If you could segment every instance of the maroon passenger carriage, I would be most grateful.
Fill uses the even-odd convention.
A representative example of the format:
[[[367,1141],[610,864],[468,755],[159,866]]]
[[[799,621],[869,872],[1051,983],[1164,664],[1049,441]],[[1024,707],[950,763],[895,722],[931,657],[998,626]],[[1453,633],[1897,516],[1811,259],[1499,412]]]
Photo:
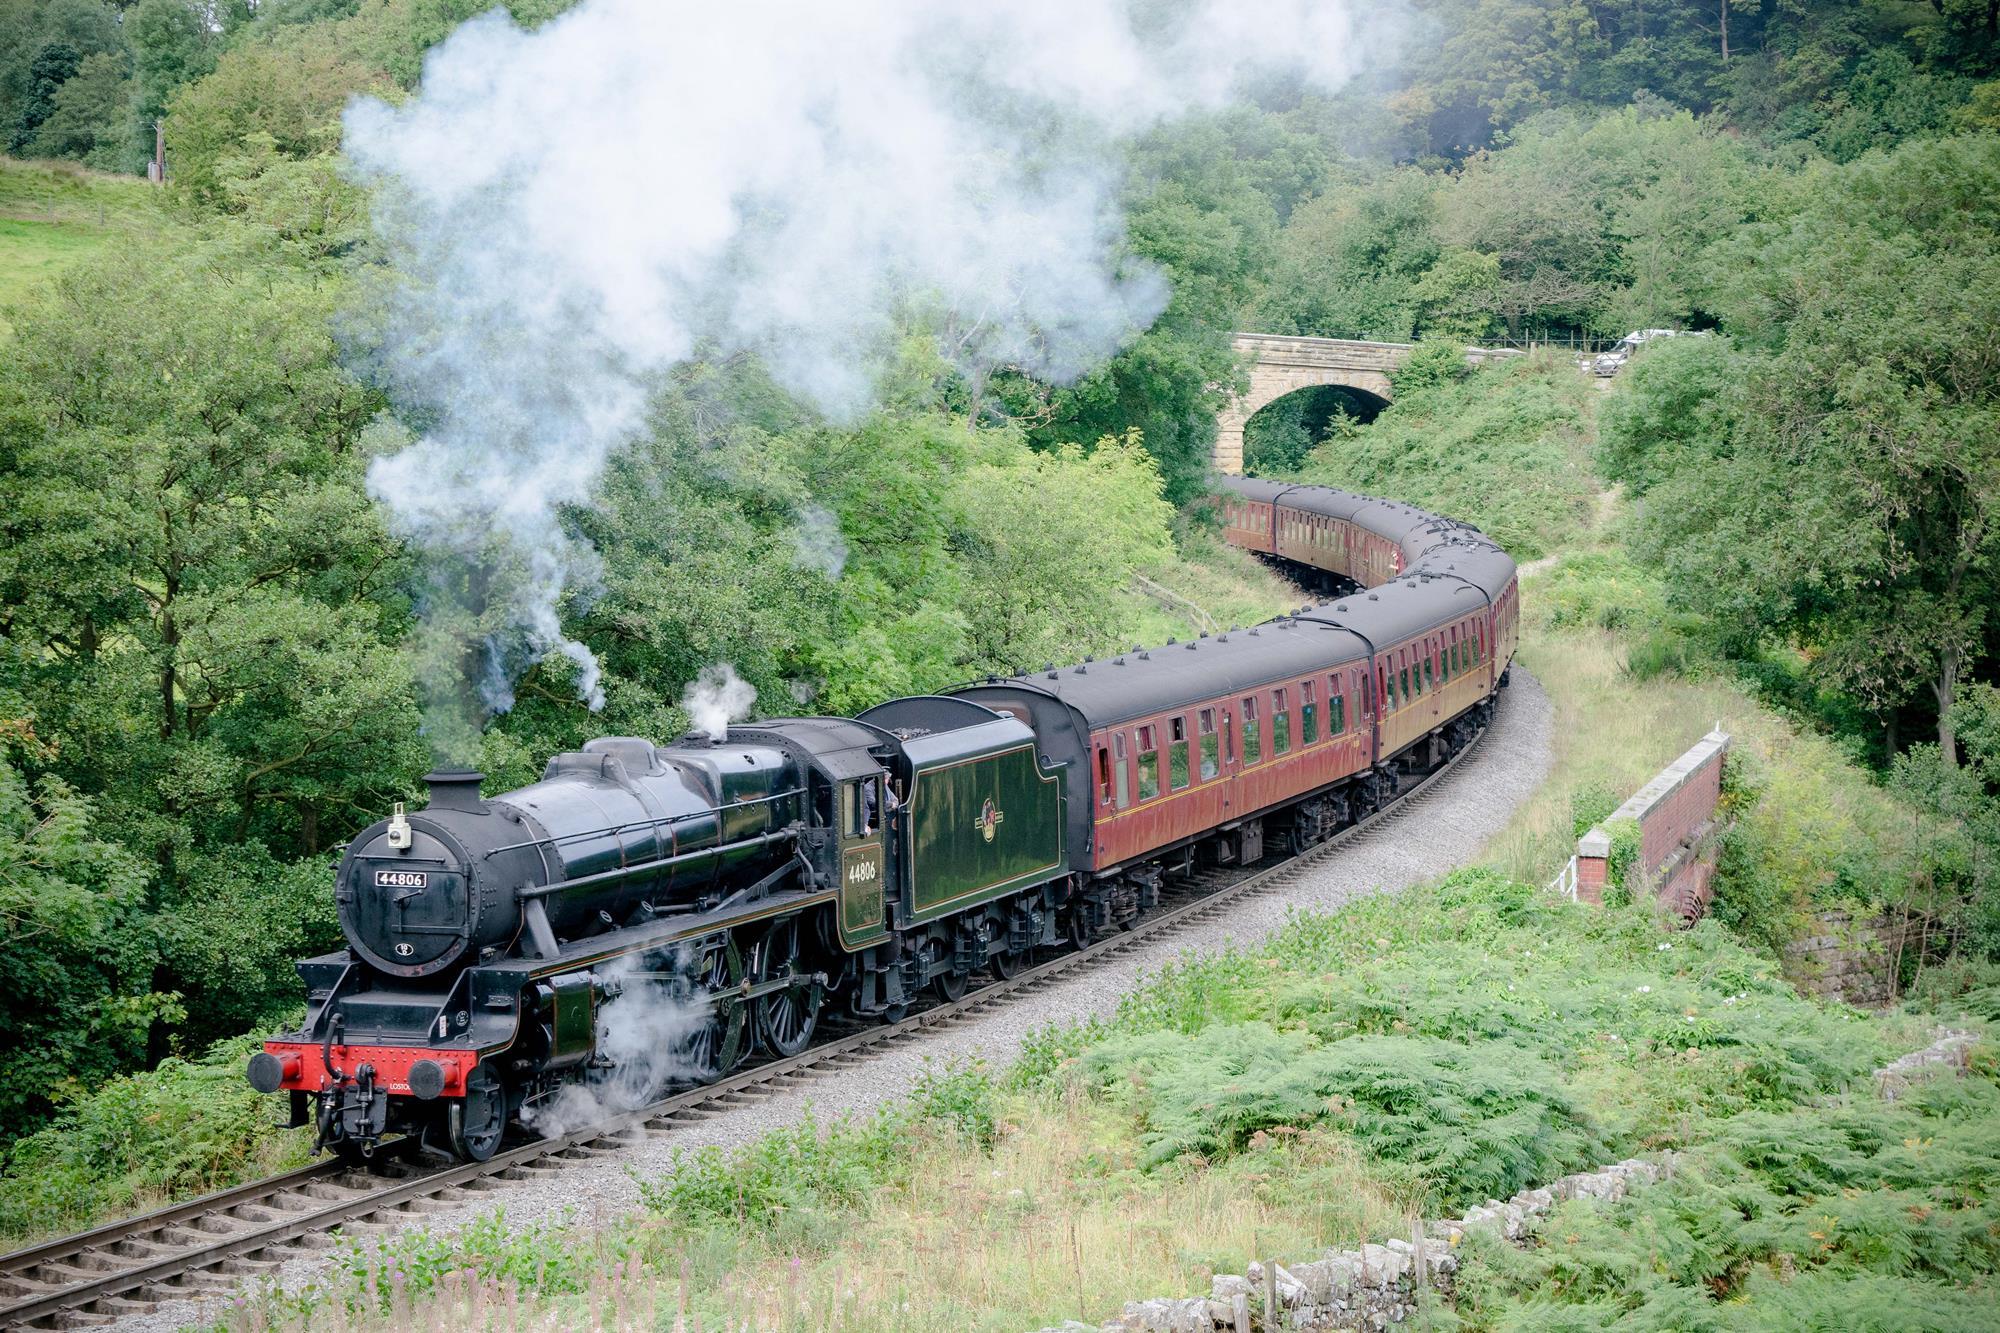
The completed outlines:
[[[1227,541],[1274,559],[1327,600],[1266,624],[1059,669],[990,680],[955,692],[1033,727],[1047,763],[1067,765],[1070,846],[1087,849],[1087,871],[1070,931],[1080,937],[1129,921],[1156,899],[1163,874],[1192,868],[1199,848],[1223,863],[1254,862],[1271,834],[1300,851],[1360,818],[1460,749],[1487,722],[1519,637],[1514,560],[1474,527],[1409,507],[1327,488],[1228,477],[1220,483]]]

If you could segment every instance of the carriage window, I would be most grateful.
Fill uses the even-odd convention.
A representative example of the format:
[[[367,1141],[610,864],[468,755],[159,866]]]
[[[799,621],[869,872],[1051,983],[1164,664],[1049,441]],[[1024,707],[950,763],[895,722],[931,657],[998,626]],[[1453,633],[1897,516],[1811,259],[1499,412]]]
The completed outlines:
[[[1411,698],[1410,674],[1408,666],[1403,666],[1400,671],[1399,677],[1400,691],[1400,697],[1407,701]]]
[[[1385,710],[1391,712],[1397,708],[1396,679],[1395,674],[1385,666],[1379,669],[1383,674],[1383,679],[1381,687]]]
[[[1203,780],[1214,779],[1219,773],[1218,740],[1213,709],[1201,709],[1198,716],[1200,756],[1200,775]]]
[[[1424,676],[1424,687],[1426,690],[1435,688],[1434,658],[1428,649],[1421,665]]]
[[[1273,692],[1274,707],[1271,722],[1271,747],[1273,755],[1285,754],[1290,748],[1290,714],[1288,708],[1288,691],[1281,688]]]
[[[1151,726],[1141,726],[1137,733],[1138,754],[1137,759],[1139,772],[1138,797],[1141,802],[1157,797],[1159,793],[1159,757],[1157,746],[1156,729]]]
[[[1170,746],[1169,779],[1171,788],[1177,791],[1185,788],[1190,784],[1189,743],[1187,737],[1185,716],[1176,716],[1170,719],[1171,742]]]
[[[1329,735],[1341,735],[1346,731],[1345,696],[1336,694],[1329,699]]]
[[[1252,696],[1242,700],[1242,761],[1247,766],[1259,762],[1261,758],[1261,734],[1258,716],[1257,700]]]
[[[1098,799],[1101,806],[1110,806],[1112,802],[1112,768],[1109,747],[1100,745],[1097,750],[1098,764]]]
[[[1301,683],[1301,744],[1306,745],[1313,744],[1318,738],[1318,720],[1315,701],[1315,683],[1309,680]]]
[[[1122,810],[1130,805],[1130,779],[1127,757],[1126,734],[1121,730],[1113,736],[1114,758],[1114,795],[1116,808]]]

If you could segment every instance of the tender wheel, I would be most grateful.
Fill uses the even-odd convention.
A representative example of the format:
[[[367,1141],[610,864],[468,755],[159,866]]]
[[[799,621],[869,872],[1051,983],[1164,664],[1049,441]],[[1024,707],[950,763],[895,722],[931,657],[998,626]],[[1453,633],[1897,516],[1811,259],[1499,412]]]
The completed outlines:
[[[930,987],[938,998],[948,1003],[956,1001],[966,993],[970,978],[969,973],[947,966],[946,970],[939,973],[931,980]],[[924,955],[927,965],[933,966],[941,962],[947,962],[945,945],[937,940],[926,945]]]
[[[770,1053],[781,1058],[797,1055],[807,1048],[815,1032],[821,998],[816,985],[795,986],[761,997],[756,1003],[757,1041]],[[798,957],[796,919],[776,924],[758,947],[755,979],[760,982],[795,975]]]
[[[1095,933],[1090,926],[1086,907],[1080,902],[1073,906],[1065,916],[1064,923],[1065,938],[1072,949],[1080,950],[1090,945]]]
[[[995,978],[1002,981],[1009,980],[1023,970],[1029,960],[1029,950],[1003,952],[989,957],[987,968]]]
[[[468,1080],[464,1097],[452,1103],[448,1112],[448,1134],[452,1152],[463,1160],[477,1162],[488,1161],[497,1150],[504,1136],[507,1114],[507,1101],[504,1086],[485,1064],[478,1066]]]

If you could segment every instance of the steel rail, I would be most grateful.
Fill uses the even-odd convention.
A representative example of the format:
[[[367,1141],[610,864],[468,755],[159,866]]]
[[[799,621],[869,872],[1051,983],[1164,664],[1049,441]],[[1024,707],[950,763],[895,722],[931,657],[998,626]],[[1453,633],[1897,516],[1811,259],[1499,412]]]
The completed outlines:
[[[1171,892],[1183,901],[1095,942],[898,1021],[833,1038],[792,1057],[770,1061],[583,1129],[504,1150],[485,1162],[460,1164],[391,1181],[347,1199],[312,1199],[309,1188],[355,1177],[354,1167],[327,1161],[1,1256],[0,1283],[50,1285],[29,1275],[52,1264],[57,1275],[86,1274],[95,1264],[140,1259],[99,1276],[80,1276],[52,1290],[0,1305],[0,1328],[70,1328],[109,1324],[121,1316],[143,1313],[169,1300],[220,1297],[242,1277],[277,1268],[285,1258],[265,1252],[304,1248],[302,1242],[345,1225],[384,1225],[368,1220],[384,1213],[417,1211],[412,1205],[451,1191],[461,1197],[443,1202],[456,1206],[482,1181],[527,1179],[563,1170],[563,1163],[612,1154],[719,1114],[732,1104],[772,1095],[862,1062],[861,1056],[957,1024],[1051,984],[1070,972],[1206,921],[1231,904],[1290,883],[1305,870],[1412,810],[1470,755],[1492,728],[1490,722],[1442,765],[1379,810],[1301,853],[1233,871],[1213,870],[1195,876],[1192,896],[1185,883]],[[164,1248],[145,1236],[172,1228],[195,1233],[230,1225],[232,1233],[160,1256],[129,1251]],[[265,1222],[234,1216],[236,1209],[260,1207],[287,1215]],[[274,1200],[307,1198],[326,1206],[284,1208]]]

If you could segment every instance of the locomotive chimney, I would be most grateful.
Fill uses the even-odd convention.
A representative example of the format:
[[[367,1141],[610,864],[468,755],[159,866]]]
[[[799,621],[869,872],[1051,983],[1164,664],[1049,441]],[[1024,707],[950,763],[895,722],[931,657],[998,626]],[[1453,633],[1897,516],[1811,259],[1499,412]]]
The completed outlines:
[[[429,808],[435,810],[445,809],[475,811],[480,810],[480,787],[485,774],[467,769],[437,769],[424,776],[430,792]]]

